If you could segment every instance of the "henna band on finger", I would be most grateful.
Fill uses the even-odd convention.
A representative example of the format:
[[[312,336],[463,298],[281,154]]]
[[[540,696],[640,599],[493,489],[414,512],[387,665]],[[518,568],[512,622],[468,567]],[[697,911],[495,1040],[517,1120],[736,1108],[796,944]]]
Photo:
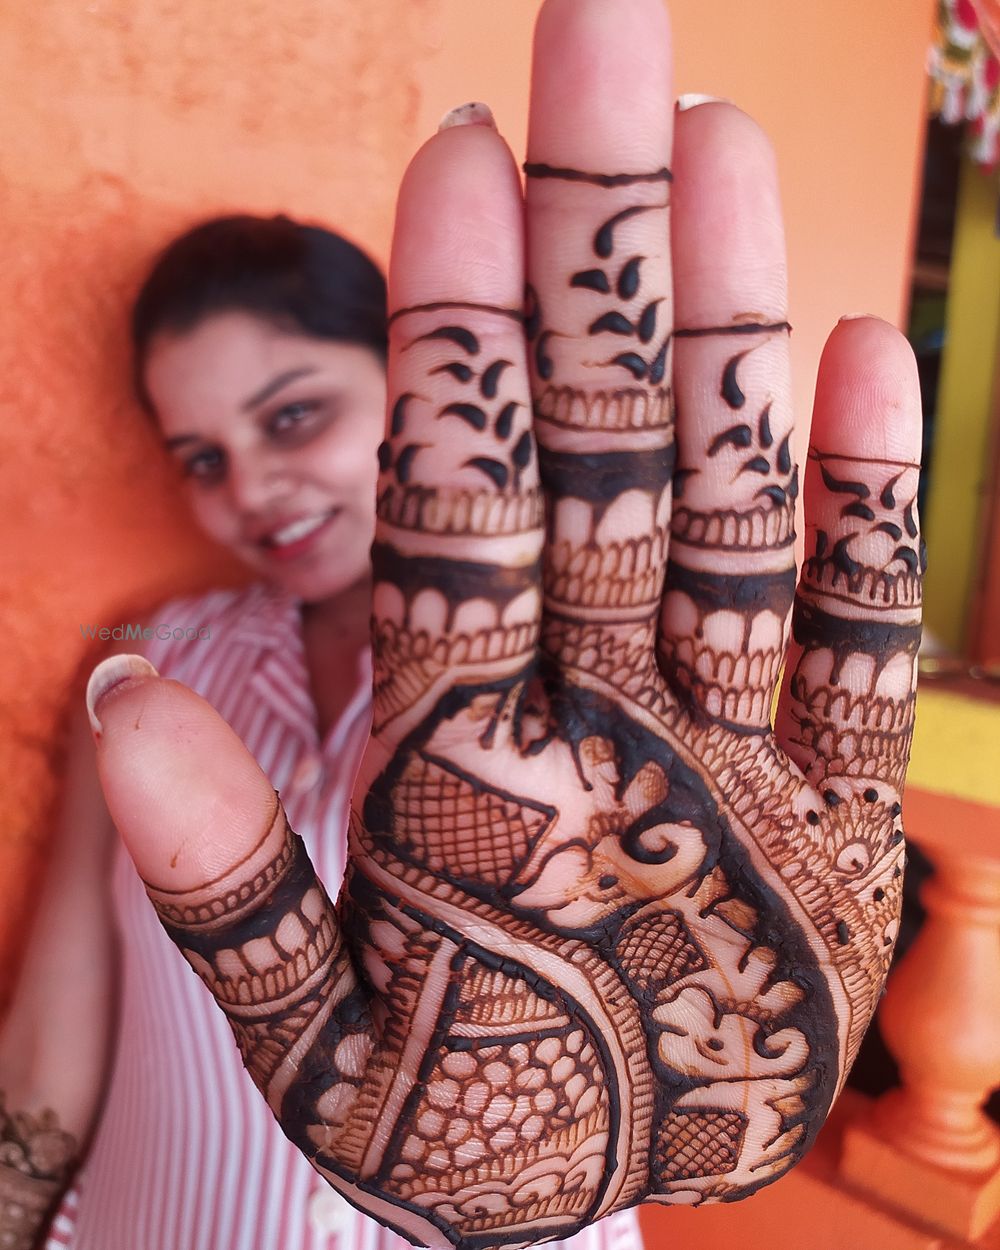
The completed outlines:
[[[792,327],[788,321],[772,322],[740,321],[733,324],[703,327],[676,327],[673,333],[675,338],[688,339],[732,335],[747,335],[763,333],[785,332],[791,335]]]
[[[519,323],[524,321],[524,310],[467,301],[435,301],[422,304],[402,307],[396,310],[388,316],[386,325],[390,326],[400,318],[422,312],[433,312],[451,310],[489,313],[509,318]]]
[[[644,173],[629,173],[607,174],[594,173],[567,167],[557,167],[542,163],[525,162],[522,167],[526,177],[536,179],[550,179],[586,183],[608,189],[645,183],[673,182],[673,173],[667,167]]]

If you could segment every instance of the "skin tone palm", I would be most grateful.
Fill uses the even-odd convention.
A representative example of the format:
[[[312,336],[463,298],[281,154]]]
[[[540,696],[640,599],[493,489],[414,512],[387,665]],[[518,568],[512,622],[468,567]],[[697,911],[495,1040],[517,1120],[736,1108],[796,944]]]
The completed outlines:
[[[391,328],[387,436],[380,450],[373,570],[374,729],[353,796],[350,870],[335,910],[259,770],[218,716],[179,684],[133,676],[99,702],[98,762],[109,805],[167,929],[227,1012],[248,1067],[288,1134],[342,1194],[419,1243],[475,1247],[563,1237],[605,1213],[646,1199],[683,1205],[739,1197],[782,1175],[809,1146],[842,1083],[877,1000],[893,946],[901,882],[900,794],[911,732],[921,564],[915,507],[920,408],[912,354],[894,329],[866,318],[836,328],[821,365],[808,459],[801,477],[791,460],[786,281],[773,155],[756,126],[732,106],[709,104],[673,118],[667,28],[659,0],[546,0],[536,34],[525,213],[515,163],[489,125],[452,126],[416,154],[400,191],[390,282]],[[791,520],[803,481],[807,561],[796,583]],[[767,719],[782,657],[787,665],[775,730]],[[149,808],[150,788],[177,800]]]

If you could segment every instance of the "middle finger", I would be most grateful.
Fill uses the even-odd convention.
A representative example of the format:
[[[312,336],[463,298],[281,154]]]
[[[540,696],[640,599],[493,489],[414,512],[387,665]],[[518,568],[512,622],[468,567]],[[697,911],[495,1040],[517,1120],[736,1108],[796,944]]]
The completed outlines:
[[[794,586],[794,513],[799,481],[791,450],[792,424],[785,248],[774,155],[765,136],[751,119],[731,105],[712,102],[679,114],[675,139],[674,248],[677,320],[674,383],[677,405],[677,467],[675,475],[670,559],[660,636],[661,659],[666,676],[678,694],[710,716],[745,730],[765,730],[781,662]]]
[[[536,27],[527,163],[528,339],[539,468],[546,499],[548,532],[544,563],[545,621],[542,646],[563,665],[620,688],[625,677],[644,686],[653,679],[655,625],[665,568],[673,461],[673,428],[670,383],[671,282],[668,221],[671,185],[669,162],[673,115],[669,30],[662,0],[547,0]]]

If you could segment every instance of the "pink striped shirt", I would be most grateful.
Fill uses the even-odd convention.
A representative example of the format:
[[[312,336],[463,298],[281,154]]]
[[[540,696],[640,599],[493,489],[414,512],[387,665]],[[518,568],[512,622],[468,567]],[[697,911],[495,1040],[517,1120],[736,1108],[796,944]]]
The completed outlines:
[[[354,1209],[325,1183],[285,1137],[243,1068],[228,1022],[162,930],[129,857],[119,843],[112,874],[116,922],[122,937],[119,1032],[108,1091],[91,1151],[56,1214],[44,1250],[402,1250],[409,1244]],[[317,871],[334,898],[344,871],[346,819],[352,781],[370,729],[370,656],[364,655],[353,698],[342,719],[320,740],[305,658],[299,601],[277,590],[257,583],[246,589],[221,591],[170,602],[157,615],[168,631],[209,631],[210,638],[155,638],[143,650],[161,674],[184,682],[211,702],[240,736],[281,794],[291,825],[301,834]],[[579,1250],[642,1250],[634,1211],[611,1216],[567,1241],[547,1243]]]

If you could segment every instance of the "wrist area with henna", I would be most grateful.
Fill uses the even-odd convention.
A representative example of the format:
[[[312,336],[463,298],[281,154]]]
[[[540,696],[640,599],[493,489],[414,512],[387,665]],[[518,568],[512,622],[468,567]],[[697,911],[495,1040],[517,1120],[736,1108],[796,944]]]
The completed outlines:
[[[46,1107],[37,1113],[12,1110],[7,1105],[8,1097],[0,1090],[0,1245],[5,1250],[29,1250],[37,1244],[40,1235],[75,1166],[79,1149],[77,1140],[61,1128],[56,1112]]]

